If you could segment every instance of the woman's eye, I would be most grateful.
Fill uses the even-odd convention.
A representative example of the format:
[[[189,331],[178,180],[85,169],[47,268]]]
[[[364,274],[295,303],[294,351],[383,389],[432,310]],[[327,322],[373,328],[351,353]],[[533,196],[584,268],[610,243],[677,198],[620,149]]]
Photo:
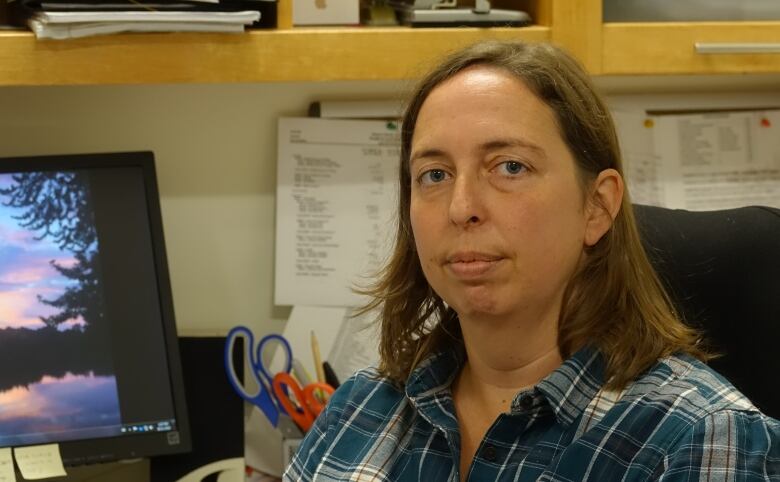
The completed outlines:
[[[446,171],[439,169],[432,169],[425,172],[420,176],[420,180],[421,184],[433,184],[441,182],[447,179],[447,175]]]
[[[512,175],[516,175],[520,173],[527,168],[520,162],[516,161],[505,161],[499,165],[502,170],[507,174]]]

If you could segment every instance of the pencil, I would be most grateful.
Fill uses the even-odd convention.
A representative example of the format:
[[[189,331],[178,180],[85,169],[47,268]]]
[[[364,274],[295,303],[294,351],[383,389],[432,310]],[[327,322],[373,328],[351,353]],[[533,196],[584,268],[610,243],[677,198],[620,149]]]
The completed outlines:
[[[317,378],[319,382],[325,382],[325,376],[319,346],[319,344],[315,333],[312,329],[311,334],[311,344],[316,373]]]

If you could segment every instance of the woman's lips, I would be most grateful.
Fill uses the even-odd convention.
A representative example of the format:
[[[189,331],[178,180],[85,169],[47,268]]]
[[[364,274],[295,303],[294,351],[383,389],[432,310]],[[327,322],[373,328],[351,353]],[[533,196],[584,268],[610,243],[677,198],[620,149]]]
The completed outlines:
[[[447,257],[445,265],[448,270],[458,278],[465,279],[476,279],[485,276],[499,264],[503,257],[495,255],[483,253],[465,252],[463,253],[457,253]]]

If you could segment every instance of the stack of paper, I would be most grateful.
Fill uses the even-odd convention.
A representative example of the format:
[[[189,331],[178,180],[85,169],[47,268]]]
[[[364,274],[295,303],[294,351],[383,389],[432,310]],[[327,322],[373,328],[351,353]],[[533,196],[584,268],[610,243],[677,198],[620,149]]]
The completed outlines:
[[[243,32],[245,27],[255,24],[260,20],[262,9],[259,5],[275,5],[275,0],[196,0],[169,1],[159,0],[155,3],[132,0],[78,0],[76,4],[69,0],[51,0],[41,3],[31,0],[12,0],[22,17],[17,23],[26,23],[39,38],[65,39],[113,33],[130,32]]]
[[[73,38],[102,34],[125,32],[158,32],[181,31],[222,32],[242,32],[245,25],[249,25],[260,18],[260,13],[252,11],[238,12],[165,12],[145,11],[143,12],[42,12],[34,14],[29,20],[28,24],[37,37],[58,39]]]

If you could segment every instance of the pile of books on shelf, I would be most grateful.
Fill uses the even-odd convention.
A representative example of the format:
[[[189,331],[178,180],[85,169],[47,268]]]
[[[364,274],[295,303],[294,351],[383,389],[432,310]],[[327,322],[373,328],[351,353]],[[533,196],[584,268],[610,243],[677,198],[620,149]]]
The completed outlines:
[[[39,39],[64,39],[125,32],[242,32],[247,28],[272,28],[276,26],[276,0],[9,0],[12,23],[17,25],[28,26]]]

